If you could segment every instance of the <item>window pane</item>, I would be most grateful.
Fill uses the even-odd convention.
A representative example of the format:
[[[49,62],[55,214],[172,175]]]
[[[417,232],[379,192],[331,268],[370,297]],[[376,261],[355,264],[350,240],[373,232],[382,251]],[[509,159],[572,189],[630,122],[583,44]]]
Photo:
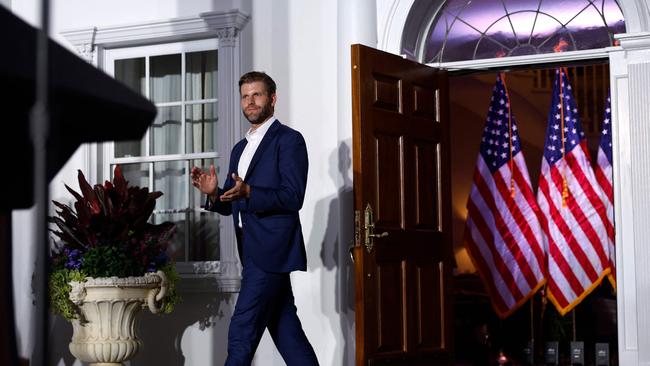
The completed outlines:
[[[442,14],[436,22],[427,40],[427,46],[425,50],[425,63],[434,62],[439,62],[448,29],[450,25],[448,21],[453,21],[454,18],[449,16],[446,14]]]
[[[465,23],[457,20],[453,24],[449,32],[442,55],[443,57],[443,61],[449,61],[460,58],[466,57],[468,51],[470,59],[472,59],[474,55],[474,49],[469,49],[466,47],[468,40],[481,39],[479,31],[471,27]]]
[[[220,259],[220,219],[219,214],[205,211],[192,212],[191,217],[189,252],[190,261],[214,261]]]
[[[589,7],[589,1],[554,1],[544,0],[540,5],[540,12],[551,15],[559,22],[562,24],[566,24],[579,13]],[[599,23],[603,23],[601,19]]]
[[[494,43],[501,45],[504,49],[504,51],[507,49],[514,49],[517,45],[517,40],[515,37],[515,32],[511,24],[511,18],[504,16],[493,24],[488,30],[487,35]],[[490,55],[490,57],[495,57],[495,55]]]
[[[144,95],[146,91],[145,88],[145,58],[134,58],[130,59],[116,60],[114,66],[114,71],[115,79],[125,84],[136,92]]]
[[[533,11],[526,11],[513,14],[510,14],[509,18],[512,23],[513,28],[519,42],[520,43],[528,43],[531,39],[534,32],[535,20],[537,13]]]
[[[150,99],[156,103],[169,102],[176,102],[181,100],[181,54],[170,55],[156,56],[150,58]]]
[[[190,186],[190,208],[197,209],[204,206],[206,197],[205,195],[200,193],[200,191],[193,186]],[[192,167],[197,167],[201,169],[205,172],[209,174],[210,165],[214,165],[216,169],[217,174],[219,174],[219,169],[217,163],[217,159],[196,159],[191,162]],[[223,182],[219,182],[219,186],[223,186]]]
[[[213,212],[202,211],[195,212],[205,204],[206,195],[202,194],[195,187],[190,187],[190,208],[194,209],[192,216],[192,223],[190,231],[190,239],[189,248],[191,260],[218,260],[220,255],[219,249],[220,237],[220,215]],[[217,167],[217,159],[198,159],[192,161],[192,166],[198,167],[204,171],[209,172],[210,165]]]
[[[526,10],[530,10],[531,6],[531,2],[530,1],[518,0],[501,0],[503,4],[503,7],[506,8],[508,13],[517,13],[515,12]],[[535,0],[533,1],[537,1],[539,0]],[[535,2],[532,3],[535,4]]]
[[[188,208],[187,195],[187,191],[189,184],[189,180],[186,169],[186,161],[170,161],[168,162],[158,162],[154,163],[154,190],[163,192],[163,196],[157,199],[156,210],[168,210],[172,209],[177,210]]]
[[[177,262],[180,262],[189,260],[186,255],[185,242],[186,231],[187,213],[154,213],[152,216],[154,224],[160,224],[167,221],[172,222],[176,224],[176,232],[169,244],[167,252],[171,259]],[[156,208],[158,208],[157,204]]]
[[[146,91],[145,88],[145,58],[134,58],[130,59],[116,60],[114,66],[115,79],[125,84],[130,88],[139,93],[144,95]],[[116,142],[114,146],[114,157],[118,158],[123,157],[142,156],[146,155],[144,137],[141,141],[130,141]]]
[[[598,47],[599,40],[603,39],[607,39],[609,35],[606,27],[595,28],[588,33],[586,32],[576,32],[573,36],[578,49],[590,49]],[[596,7],[590,6],[583,11],[577,16],[571,20],[567,27],[581,27],[587,24],[587,26],[592,18],[596,17],[600,17],[600,13]]]
[[[145,163],[135,163],[133,164],[120,164],[120,168],[125,179],[129,182],[129,186],[149,187],[149,164]],[[114,170],[115,165],[111,165],[111,176],[113,176]]]
[[[186,107],[186,119],[185,123],[186,133],[186,153],[190,153],[211,152],[216,151],[216,130],[218,117],[216,112],[217,104],[215,103],[190,105]]]
[[[159,213],[153,214],[153,223],[158,224],[168,221],[175,223],[176,227],[176,232],[169,245],[167,252],[172,259],[178,262],[187,261],[214,261],[220,259],[220,248],[219,237],[220,233],[219,222],[219,214],[208,212],[194,212],[192,213]],[[188,216],[190,219],[189,243],[186,251],[187,221]]]
[[[197,100],[217,98],[217,50],[206,51],[187,53],[186,56],[186,100]]]
[[[115,142],[114,147],[114,158],[129,157],[146,156],[146,146],[145,142],[146,134],[141,140],[137,141],[125,141]]]
[[[182,152],[181,147],[181,106],[175,106],[173,107],[158,107],[158,114],[154,123],[150,128],[150,149],[151,155],[155,155],[178,154]]]

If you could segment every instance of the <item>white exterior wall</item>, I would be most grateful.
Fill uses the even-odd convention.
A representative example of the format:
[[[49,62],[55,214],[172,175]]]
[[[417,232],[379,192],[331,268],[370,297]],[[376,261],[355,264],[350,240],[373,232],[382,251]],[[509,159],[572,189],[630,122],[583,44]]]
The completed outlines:
[[[121,25],[190,16],[205,12],[238,9],[252,17],[241,33],[242,73],[251,69],[267,71],[278,83],[278,102],[275,114],[280,120],[302,132],[307,142],[310,166],[306,199],[300,214],[307,247],[308,271],[291,274],[299,317],[322,365],[352,365],[354,358],[354,306],[353,271],[348,253],[352,237],[352,203],[350,67],[350,44],[358,41],[376,47],[375,2],[371,0],[351,1],[257,0],[227,1],[117,0],[109,2],[98,0],[67,0],[52,2],[52,37],[72,50],[72,46],[59,34],[64,30]],[[222,364],[225,357],[227,329],[237,295],[208,292],[184,294],[184,300],[175,313],[161,318],[142,312],[140,328],[145,347],[130,365],[193,365]],[[31,276],[33,271],[33,220],[31,211],[14,212],[14,282],[19,351],[22,357],[29,357],[33,344],[30,324],[32,316]],[[51,184],[51,199],[67,200],[68,193],[64,190],[63,183],[76,187],[76,169],[85,169],[94,162],[88,161],[87,147],[83,146],[70,160]],[[67,347],[71,334],[71,326],[57,317],[52,324],[52,365],[80,365],[69,353]],[[267,333],[256,353],[255,365],[285,365]],[[13,2],[12,10],[31,24],[38,24],[38,0]]]

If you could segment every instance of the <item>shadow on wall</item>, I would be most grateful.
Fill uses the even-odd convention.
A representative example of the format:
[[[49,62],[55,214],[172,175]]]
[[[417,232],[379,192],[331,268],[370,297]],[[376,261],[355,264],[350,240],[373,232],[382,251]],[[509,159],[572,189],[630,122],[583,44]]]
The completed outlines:
[[[321,262],[326,270],[335,272],[335,313],[330,313],[323,303],[323,313],[328,315],[331,325],[331,329],[340,329],[343,336],[344,345],[337,345],[334,354],[341,359],[334,359],[334,364],[348,365],[354,363],[354,306],[355,293],[354,282],[354,268],[348,251],[353,244],[353,187],[350,175],[351,167],[351,157],[350,140],[340,143],[339,147],[330,154],[329,161],[329,173],[331,178],[339,188],[336,194],[320,200],[315,205],[315,220],[323,220],[323,214],[327,211],[327,221],[324,232],[313,232],[309,240],[310,248],[319,249]],[[327,284],[323,283],[321,288],[329,288]],[[329,296],[324,296],[325,301]]]
[[[72,337],[72,327],[70,323],[61,316],[54,316],[50,318],[51,324],[49,342],[50,340],[50,364],[57,365],[72,366],[76,360],[69,351],[68,346]]]
[[[131,366],[161,365],[178,366],[189,364],[202,364],[201,359],[207,364],[219,365],[224,363],[227,352],[227,335],[234,295],[214,292],[210,293],[181,293],[183,301],[172,314],[160,316],[145,312],[141,318],[139,334],[145,345],[131,362]],[[182,342],[183,335],[189,330],[193,328],[198,332],[206,333],[211,332],[211,336],[200,337],[201,344]],[[197,360],[189,360],[189,355]],[[192,336],[191,340],[200,340]]]
[[[180,366],[188,364],[210,364],[219,365],[225,363],[228,325],[234,294],[215,293],[182,293],[182,303],[178,305],[173,313],[159,316],[152,314],[146,309],[142,310],[139,315],[138,334],[144,345],[139,351],[135,358],[126,364],[133,366],[157,365]],[[60,354],[53,356],[51,364],[56,365],[73,366],[76,360],[69,352],[68,345],[72,336],[72,328],[69,322],[57,316],[54,321],[51,333],[58,335],[51,338],[52,350],[59,350]],[[205,344],[182,344],[183,335],[189,330],[193,328],[198,332],[211,332],[212,336],[200,337]]]

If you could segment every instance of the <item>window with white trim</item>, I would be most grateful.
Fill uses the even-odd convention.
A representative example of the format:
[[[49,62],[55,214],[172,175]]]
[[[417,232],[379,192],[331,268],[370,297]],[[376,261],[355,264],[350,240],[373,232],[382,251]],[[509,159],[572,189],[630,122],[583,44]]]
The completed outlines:
[[[189,170],[194,165],[207,169],[212,163],[216,166],[220,182],[226,180],[228,156],[235,143],[243,137],[243,120],[239,104],[239,92],[237,84],[241,69],[240,51],[241,45],[240,32],[251,18],[237,8],[226,11],[207,11],[184,17],[121,25],[82,28],[61,32],[63,36],[76,48],[81,57],[101,68],[152,100],[158,108],[159,116],[142,140],[116,144],[108,143],[86,146],[86,170],[92,182],[101,182],[112,177],[112,166],[118,163],[131,183],[163,191],[165,195],[158,200],[154,219],[158,222],[168,220],[177,223],[178,231],[176,240],[170,249],[182,278],[190,280],[181,282],[182,291],[209,291],[238,292],[241,279],[232,220],[203,211],[200,207],[204,198],[190,185]]]
[[[217,269],[220,256],[220,218],[218,214],[206,211],[201,208],[205,198],[191,184],[189,175],[192,165],[207,169],[212,164],[218,166],[217,134],[219,129],[218,106],[218,39],[213,39],[105,50],[105,71],[155,103],[159,114],[141,141],[107,143],[104,148],[104,177],[111,177],[115,165],[119,165],[125,177],[132,185],[145,186],[154,191],[163,191],[163,196],[158,199],[153,216],[154,224],[170,220],[176,224],[177,233],[169,249],[170,256],[177,262],[212,262]]]

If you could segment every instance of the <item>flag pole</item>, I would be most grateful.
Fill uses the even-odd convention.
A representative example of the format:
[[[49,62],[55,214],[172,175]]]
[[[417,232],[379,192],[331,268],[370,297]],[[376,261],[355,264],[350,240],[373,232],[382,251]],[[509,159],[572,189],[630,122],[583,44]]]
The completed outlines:
[[[505,76],[505,72],[500,72],[500,75],[504,88],[508,105],[508,129],[509,137],[508,135],[509,145],[509,152],[510,176],[510,189],[511,197],[514,198],[515,196],[514,167],[513,151],[512,134],[513,134],[512,127],[512,115],[510,103],[510,99]]]
[[[560,100],[561,130],[562,155],[563,159],[562,172],[562,207],[567,207],[568,190],[568,186],[567,182],[565,169],[566,165],[565,154],[566,156],[565,136],[564,125],[565,127],[564,106],[564,102],[565,98],[564,94],[563,77],[564,68],[559,68],[559,95]]]
[[[531,341],[534,341],[534,300],[535,296],[532,296],[530,300],[530,337]]]
[[[530,343],[529,347],[530,355],[530,364],[534,366],[535,358],[535,340],[534,317],[534,303],[536,295],[532,295],[530,299]]]
[[[574,343],[577,339],[576,334],[576,319],[575,308],[571,310],[572,316],[572,335]]]

